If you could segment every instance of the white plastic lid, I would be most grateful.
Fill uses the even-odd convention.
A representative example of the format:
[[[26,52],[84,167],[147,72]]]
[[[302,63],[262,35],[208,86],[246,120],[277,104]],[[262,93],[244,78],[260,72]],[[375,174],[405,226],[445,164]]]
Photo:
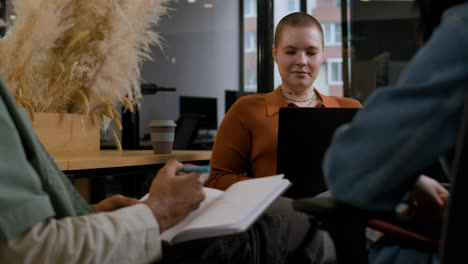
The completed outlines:
[[[176,125],[177,124],[173,121],[175,120],[152,120],[149,125],[149,127],[175,127]]]

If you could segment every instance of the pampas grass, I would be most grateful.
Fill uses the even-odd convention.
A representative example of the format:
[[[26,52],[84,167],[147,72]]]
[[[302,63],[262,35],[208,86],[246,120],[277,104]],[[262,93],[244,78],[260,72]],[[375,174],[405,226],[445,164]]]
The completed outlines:
[[[120,116],[114,107],[122,105],[133,111],[133,105],[139,106],[141,98],[139,69],[143,60],[150,59],[150,45],[160,45],[158,34],[151,29],[167,11],[167,0],[13,0],[12,2],[16,15],[16,22],[9,27],[9,31],[4,38],[0,40],[0,73],[20,107],[26,108],[30,112],[48,112],[90,114],[96,114],[117,122]],[[116,123],[118,128],[121,128],[120,122]]]

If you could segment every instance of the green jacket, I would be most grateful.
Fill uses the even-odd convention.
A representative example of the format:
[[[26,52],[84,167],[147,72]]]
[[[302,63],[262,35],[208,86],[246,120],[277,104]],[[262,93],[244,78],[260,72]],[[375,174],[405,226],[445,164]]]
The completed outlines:
[[[32,226],[51,217],[58,218],[88,214],[92,212],[86,203],[65,175],[57,167],[49,154],[39,141],[34,132],[28,114],[25,110],[18,107],[2,79],[0,78],[0,206],[0,243],[16,238]]]

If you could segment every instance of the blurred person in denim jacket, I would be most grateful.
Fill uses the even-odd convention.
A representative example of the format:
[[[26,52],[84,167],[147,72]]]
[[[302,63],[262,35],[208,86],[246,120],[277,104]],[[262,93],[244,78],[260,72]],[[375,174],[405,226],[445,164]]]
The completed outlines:
[[[440,159],[445,170],[450,171],[465,100],[468,92],[468,0],[416,0],[415,3],[420,13],[420,28],[423,46],[413,58],[394,86],[376,91],[365,103],[363,107],[352,122],[339,128],[336,133],[324,160],[324,171],[327,182],[335,199],[359,208],[384,211],[392,210],[412,188],[420,188],[421,184],[416,184],[420,172]],[[398,245],[393,245],[370,255],[370,263],[438,263],[437,253],[432,252],[424,252]],[[425,193],[435,199],[439,196],[441,203],[432,204],[435,210],[444,210],[448,195],[431,192],[429,187]]]

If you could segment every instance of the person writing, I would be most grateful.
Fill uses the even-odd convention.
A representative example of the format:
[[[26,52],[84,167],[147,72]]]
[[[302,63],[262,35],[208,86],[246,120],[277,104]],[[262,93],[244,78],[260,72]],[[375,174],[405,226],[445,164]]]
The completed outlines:
[[[167,229],[174,225],[199,206],[205,195],[202,188],[204,179],[196,172],[183,174],[179,172],[185,165],[175,160],[171,160],[159,170],[149,189],[149,198],[143,202],[133,198],[117,195],[101,201],[91,210],[69,180],[57,167],[34,133],[27,111],[18,107],[2,79],[0,80],[0,263],[102,263],[185,263],[193,261],[199,263],[308,263],[312,260],[320,262],[323,256],[323,244],[315,239],[308,219],[298,219],[293,216],[294,210],[289,202],[275,201],[275,206],[267,209],[257,222],[246,232],[234,236],[182,243],[171,247],[163,246],[159,235]],[[307,249],[312,254],[305,255],[304,244]]]
[[[149,199],[142,203],[135,199],[118,195],[104,200],[96,205],[93,213],[86,203],[67,178],[57,167],[35,135],[26,110],[18,108],[13,98],[0,77],[0,209],[0,263],[146,263],[160,260],[162,256],[160,233],[175,224],[199,206],[205,195],[202,190],[203,182],[198,173],[175,175],[185,165],[175,160],[170,160],[158,173],[149,190]]]
[[[413,187],[422,191],[411,194],[433,197],[421,201],[436,210],[443,210],[448,200],[447,193],[433,183],[423,183],[428,180],[417,175],[430,165],[442,160],[447,172],[451,170],[463,109],[468,93],[468,33],[468,0],[445,1],[441,0],[415,0],[420,16],[420,28],[422,35],[423,45],[407,66],[395,85],[374,92],[352,122],[339,128],[335,134],[324,160],[324,172],[327,183],[335,200],[368,210],[391,211]],[[407,264],[411,258],[415,263],[438,263],[437,252],[426,252],[397,245],[389,246],[371,255],[370,262],[386,263],[384,257],[388,260],[404,259]]]
[[[243,97],[234,103],[224,118],[218,130],[213,147],[212,158],[210,162],[211,175],[204,185],[224,190],[237,181],[249,179],[253,177],[264,177],[276,174],[276,165],[278,126],[278,115],[280,107],[362,107],[358,101],[351,99],[320,94],[314,87],[314,83],[319,73],[321,65],[325,57],[323,30],[320,24],[314,17],[302,12],[296,12],[286,16],[277,24],[272,52],[273,57],[278,66],[282,82],[274,91],[266,94],[256,94]]]

